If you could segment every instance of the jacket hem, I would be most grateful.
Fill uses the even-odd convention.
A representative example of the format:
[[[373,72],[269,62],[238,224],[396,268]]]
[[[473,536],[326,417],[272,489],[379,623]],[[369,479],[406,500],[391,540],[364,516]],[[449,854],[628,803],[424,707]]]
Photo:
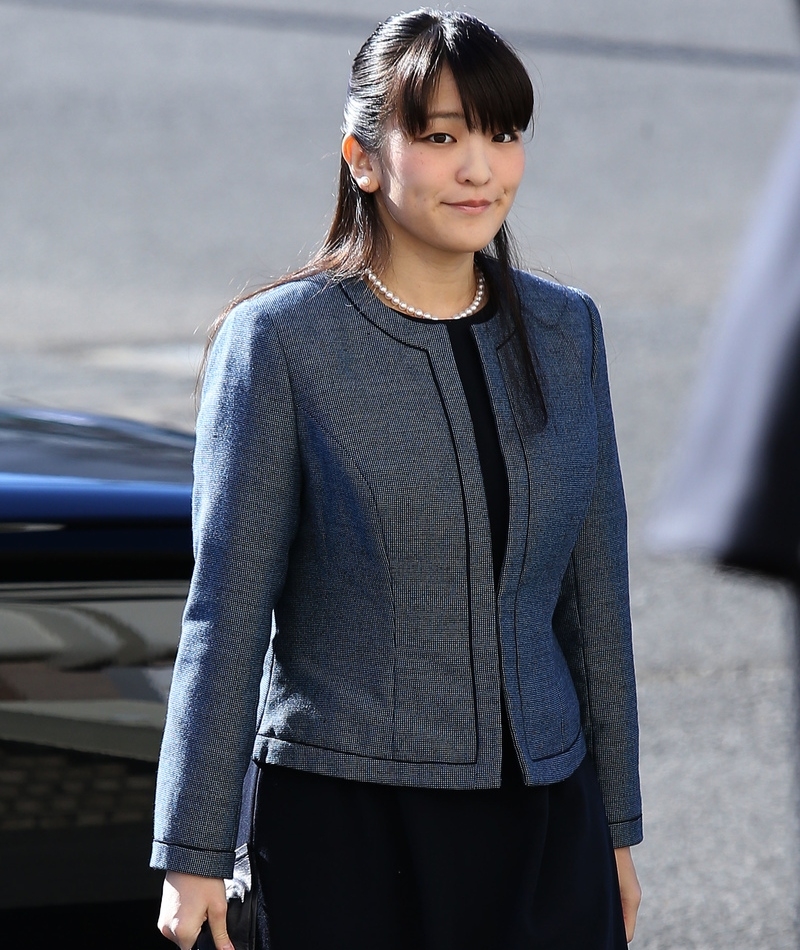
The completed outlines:
[[[426,762],[419,763],[368,757],[285,741],[273,737],[259,736],[256,740],[253,756],[258,765],[268,764],[279,765],[339,778],[370,783],[461,790],[499,787],[501,783],[501,770],[500,757],[487,752],[473,763],[461,764]],[[538,761],[527,761],[523,767],[526,785],[552,785],[569,777],[580,764],[585,754],[585,746],[581,736],[568,750]]]
[[[527,760],[523,767],[523,774],[527,785],[550,785],[564,780],[574,773],[583,760],[586,754],[586,745],[583,732],[579,731],[572,745],[559,753],[535,759]]]

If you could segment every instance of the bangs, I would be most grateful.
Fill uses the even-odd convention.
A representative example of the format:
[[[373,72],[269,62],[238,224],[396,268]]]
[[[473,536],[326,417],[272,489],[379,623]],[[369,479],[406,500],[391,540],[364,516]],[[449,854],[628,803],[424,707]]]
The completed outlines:
[[[470,130],[479,129],[483,132],[524,131],[532,122],[534,103],[533,87],[524,65],[511,47],[482,22],[463,14],[453,14],[443,22],[434,20],[429,27],[417,36],[398,61],[386,102],[386,120],[395,122],[410,135],[420,134],[427,126],[433,98],[443,69],[449,66],[458,90],[467,125]]]

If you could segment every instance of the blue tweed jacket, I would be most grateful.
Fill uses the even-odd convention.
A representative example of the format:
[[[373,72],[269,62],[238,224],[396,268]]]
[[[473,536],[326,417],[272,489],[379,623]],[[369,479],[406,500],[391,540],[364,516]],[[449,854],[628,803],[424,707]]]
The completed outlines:
[[[501,687],[505,692],[511,729],[525,779],[531,785],[557,782],[572,774],[588,749],[596,766],[615,847],[641,840],[635,691],[628,600],[625,512],[598,312],[584,294],[517,272],[525,321],[535,349],[544,401],[523,386],[513,326],[504,311],[474,328],[508,472],[511,511],[506,556],[496,592],[484,489],[470,416],[444,325],[410,320],[383,305],[359,280],[335,284],[322,276],[289,283],[242,303],[230,314],[212,350],[198,421],[194,499],[195,567],[175,671],[159,768],[153,866],[206,875],[231,875],[242,780],[249,758],[361,781],[462,789],[500,785]]]

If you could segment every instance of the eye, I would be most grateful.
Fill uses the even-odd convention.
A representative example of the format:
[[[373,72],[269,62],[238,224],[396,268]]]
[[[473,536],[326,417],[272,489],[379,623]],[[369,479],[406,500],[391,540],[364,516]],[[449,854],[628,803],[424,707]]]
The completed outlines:
[[[511,131],[505,131],[496,133],[493,137],[491,141],[503,144],[507,144],[515,141],[518,139],[519,135],[515,129]]]
[[[455,141],[454,137],[448,133],[444,132],[437,132],[426,136],[426,140],[435,144],[447,144]]]

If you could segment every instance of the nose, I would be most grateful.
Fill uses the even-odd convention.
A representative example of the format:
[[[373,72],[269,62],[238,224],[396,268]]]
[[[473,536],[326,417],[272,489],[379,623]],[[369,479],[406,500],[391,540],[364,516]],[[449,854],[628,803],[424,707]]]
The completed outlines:
[[[457,175],[458,183],[470,183],[474,185],[484,185],[492,178],[492,172],[485,136],[477,132],[473,132],[467,137],[465,150],[463,159]]]

